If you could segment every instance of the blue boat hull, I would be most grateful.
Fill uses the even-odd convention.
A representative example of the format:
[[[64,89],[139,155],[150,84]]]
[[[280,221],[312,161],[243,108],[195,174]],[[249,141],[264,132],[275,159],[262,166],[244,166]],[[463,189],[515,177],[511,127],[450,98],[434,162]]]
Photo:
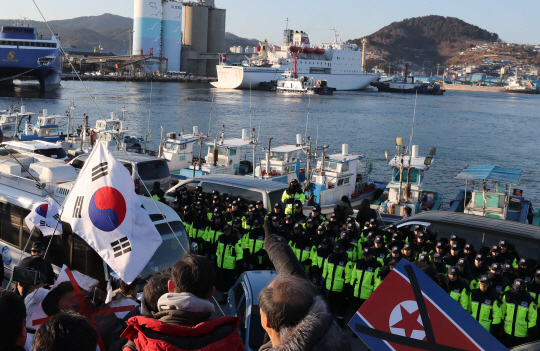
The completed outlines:
[[[59,49],[55,48],[10,47],[0,46],[0,79],[7,79],[0,81],[0,85],[12,85],[12,80],[22,77],[32,77],[38,80],[40,84],[40,89],[45,91],[50,90],[54,90],[60,86],[62,71],[62,55]],[[40,65],[37,60],[44,57],[55,57],[54,61],[45,65]]]

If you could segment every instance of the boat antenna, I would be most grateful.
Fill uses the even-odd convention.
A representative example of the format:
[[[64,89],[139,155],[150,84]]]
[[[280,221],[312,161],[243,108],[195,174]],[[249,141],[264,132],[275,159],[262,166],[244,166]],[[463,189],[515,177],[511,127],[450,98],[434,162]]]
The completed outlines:
[[[146,152],[147,146],[148,138],[150,134],[150,123],[151,113],[152,99],[153,85],[153,81],[151,80],[150,98],[149,105],[149,111],[148,120],[147,124],[148,124],[147,128],[147,132],[145,138],[145,148],[144,152]]]
[[[305,139],[306,141],[307,137],[308,125],[309,121],[310,105],[310,97],[311,97],[309,94],[308,99],[308,108],[307,113],[306,128],[304,140]]]
[[[415,120],[416,109],[417,103],[418,91],[416,91],[415,97],[415,101],[413,114],[412,129],[409,145],[409,150],[411,150],[411,148],[413,137],[414,132]],[[412,151],[411,153],[410,151],[409,158],[409,168],[411,165]]]
[[[208,137],[210,134],[210,130],[212,115],[213,111],[214,95],[215,94],[212,94],[211,109],[210,114],[209,125],[207,135]]]
[[[316,141],[315,154],[317,157],[317,152],[318,142],[319,128],[318,130],[319,125],[317,125]]]

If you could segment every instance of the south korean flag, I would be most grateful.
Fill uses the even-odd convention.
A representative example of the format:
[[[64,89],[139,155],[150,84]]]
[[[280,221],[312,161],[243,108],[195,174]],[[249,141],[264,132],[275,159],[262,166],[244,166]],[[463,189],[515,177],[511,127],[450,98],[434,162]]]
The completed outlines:
[[[125,282],[132,282],[146,265],[162,242],[160,235],[135,192],[134,183],[128,171],[121,162],[115,159],[102,143],[97,143],[84,165],[74,185],[64,203],[62,218],[71,224],[73,231],[85,240]]]
[[[55,203],[51,198],[47,197],[44,201],[36,206],[25,218],[25,223],[32,232],[36,226],[41,231],[44,236],[57,235],[62,234],[62,224],[58,222],[60,219],[58,210]]]

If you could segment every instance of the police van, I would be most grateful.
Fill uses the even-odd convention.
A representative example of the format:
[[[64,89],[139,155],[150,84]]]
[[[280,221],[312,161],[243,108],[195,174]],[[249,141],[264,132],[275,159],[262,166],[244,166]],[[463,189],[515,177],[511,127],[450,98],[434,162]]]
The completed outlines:
[[[52,263],[55,273],[59,274],[62,264],[100,281],[100,289],[105,289],[105,282],[114,274],[98,254],[83,239],[73,232],[67,221],[67,211],[62,215],[61,204],[57,206],[61,214],[62,235],[44,236],[37,228],[31,233],[24,220],[31,211],[46,198],[47,194],[17,163],[9,160],[9,156],[0,156],[0,247],[4,268],[4,277],[9,279],[14,268],[22,258],[30,256],[30,249],[35,242],[39,241],[49,248],[45,258]],[[161,236],[163,241],[140,275],[146,279],[157,271],[170,267],[181,258],[185,250],[189,250],[189,240],[180,218],[173,209],[159,202],[155,203],[151,198],[139,196],[141,202]],[[74,184],[77,174],[74,168],[68,164],[55,162],[36,162],[29,165],[27,169],[60,204],[64,202]]]
[[[460,238],[465,239],[467,243],[473,244],[475,249],[484,254],[488,253],[491,247],[498,244],[500,240],[507,240],[521,256],[538,262],[540,258],[540,253],[538,249],[538,244],[540,241],[540,227],[528,224],[511,221],[468,214],[445,211],[425,211],[394,223],[402,233],[408,234],[414,231],[414,228],[417,224],[425,229],[429,229],[435,236],[436,240],[443,238],[449,239],[451,235],[455,234]]]
[[[204,193],[211,193],[215,190],[222,194],[226,194],[234,198],[240,197],[249,202],[262,201],[266,210],[271,211],[273,205],[278,204],[283,205],[281,200],[283,193],[287,188],[287,184],[275,181],[259,179],[255,179],[246,176],[228,175],[207,175],[193,178],[180,182],[166,192],[166,199],[171,203],[173,203],[177,188],[184,187],[192,194],[197,186],[201,186]]]

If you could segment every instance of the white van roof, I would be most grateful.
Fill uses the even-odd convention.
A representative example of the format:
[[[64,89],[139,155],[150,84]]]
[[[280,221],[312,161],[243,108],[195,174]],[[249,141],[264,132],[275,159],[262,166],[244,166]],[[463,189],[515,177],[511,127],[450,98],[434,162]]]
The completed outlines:
[[[11,146],[23,149],[32,150],[32,151],[38,149],[56,149],[61,148],[60,146],[54,143],[49,142],[40,140],[33,140],[31,141],[12,141],[4,142],[4,143],[7,147]]]

